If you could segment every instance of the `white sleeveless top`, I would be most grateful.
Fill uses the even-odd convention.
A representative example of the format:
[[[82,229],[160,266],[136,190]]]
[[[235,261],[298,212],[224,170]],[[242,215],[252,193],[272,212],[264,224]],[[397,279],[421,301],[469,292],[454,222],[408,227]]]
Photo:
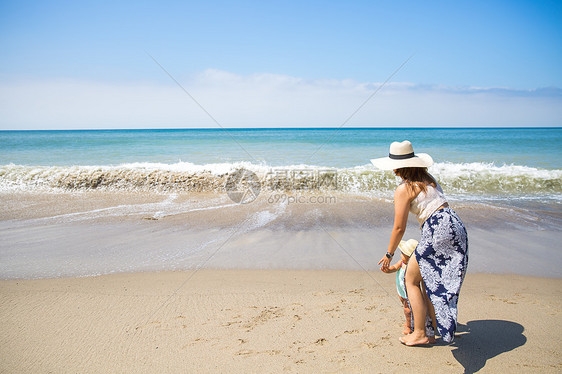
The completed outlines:
[[[438,183],[436,187],[430,186],[432,185],[427,185],[426,192],[420,192],[416,197],[410,204],[410,212],[416,215],[420,226],[441,206],[447,202],[443,191],[440,185]]]

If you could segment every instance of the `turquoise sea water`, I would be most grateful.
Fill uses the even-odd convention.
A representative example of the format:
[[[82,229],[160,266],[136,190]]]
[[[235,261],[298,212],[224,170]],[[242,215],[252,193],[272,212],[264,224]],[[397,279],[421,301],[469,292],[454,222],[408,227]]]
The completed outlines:
[[[187,162],[201,165],[244,161],[272,166],[310,165],[346,168],[368,164],[368,159],[386,155],[390,142],[408,139],[413,142],[416,152],[430,153],[436,162],[469,163],[475,162],[492,163],[498,166],[509,164],[550,169],[562,169],[562,128],[462,129],[451,128],[417,129],[367,129],[345,128],[341,129],[324,128],[320,129],[233,129],[127,130],[59,131],[0,131],[0,164],[55,166],[86,165],[117,165],[131,163],[168,163]]]
[[[264,175],[284,169],[291,173],[304,170],[315,172],[329,168],[338,173],[338,189],[345,192],[389,195],[395,186],[394,175],[375,170],[369,163],[369,159],[388,155],[389,144],[393,141],[411,140],[416,152],[429,153],[436,161],[430,170],[449,192],[461,197],[517,196],[526,198],[540,196],[560,202],[562,194],[562,128],[431,128],[425,129],[341,128],[302,129],[227,129],[133,130],[50,131],[0,131],[0,190],[74,189],[95,188],[123,189],[208,190],[214,177],[224,175],[242,167]],[[199,175],[202,182],[196,187],[182,186],[177,177],[184,174]]]

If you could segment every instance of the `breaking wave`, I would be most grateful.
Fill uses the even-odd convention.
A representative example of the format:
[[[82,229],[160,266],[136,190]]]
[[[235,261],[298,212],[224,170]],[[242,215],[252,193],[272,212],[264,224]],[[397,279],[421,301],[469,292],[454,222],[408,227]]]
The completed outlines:
[[[27,166],[10,164],[0,166],[0,191],[49,191],[96,190],[174,192],[188,191],[199,192],[218,192],[227,190],[229,177],[236,176],[243,169],[252,171],[259,180],[263,189],[278,190],[332,190],[348,193],[369,193],[387,197],[396,187],[398,180],[391,171],[379,171],[368,165],[358,166],[351,168],[335,168],[305,165],[292,165],[284,167],[272,167],[244,162],[200,165],[184,162],[175,164],[137,163],[114,166]],[[562,169],[551,170],[515,165],[497,165],[485,163],[446,163],[434,164],[429,170],[448,193],[461,195],[514,194],[532,195],[537,194],[562,194]]]

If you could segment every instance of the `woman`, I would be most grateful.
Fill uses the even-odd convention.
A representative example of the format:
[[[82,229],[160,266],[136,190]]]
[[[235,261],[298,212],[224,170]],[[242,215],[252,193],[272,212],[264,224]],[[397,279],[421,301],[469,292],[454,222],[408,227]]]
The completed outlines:
[[[414,154],[412,144],[408,141],[391,143],[389,157],[370,160],[377,167],[384,170],[391,170],[402,179],[402,183],[396,188],[394,196],[395,212],[394,224],[387,252],[379,262],[383,271],[387,269],[397,247],[405,232],[409,210],[417,216],[421,229],[421,239],[407,267],[405,280],[408,299],[411,306],[413,316],[414,332],[399,339],[402,343],[410,346],[424,344],[428,344],[430,340],[426,331],[426,323],[429,333],[432,329],[426,320],[427,313],[434,314],[439,334],[445,342],[452,342],[456,330],[458,297],[468,264],[468,242],[466,230],[461,220],[449,206],[441,188],[434,178],[427,172],[427,168],[433,164],[432,158],[426,154]]]

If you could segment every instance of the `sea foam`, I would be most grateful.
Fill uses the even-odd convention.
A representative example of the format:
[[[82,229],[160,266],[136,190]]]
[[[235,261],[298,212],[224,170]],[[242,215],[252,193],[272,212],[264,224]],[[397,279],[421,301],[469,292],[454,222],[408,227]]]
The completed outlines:
[[[334,168],[306,164],[270,167],[266,165],[243,162],[199,165],[187,162],[180,162],[171,164],[155,163],[138,163],[102,166],[29,166],[10,164],[0,166],[0,191],[50,192],[92,190],[166,192],[226,192],[228,178],[235,175],[243,169],[253,172],[261,184],[262,189],[277,190],[331,190],[347,193],[368,193],[387,197],[395,188],[399,181],[392,171],[379,171],[368,165],[363,165],[350,168]],[[541,194],[562,195],[562,169],[545,169],[516,165],[497,165],[490,163],[435,163],[429,170],[447,192],[461,195],[520,194],[526,195]]]

